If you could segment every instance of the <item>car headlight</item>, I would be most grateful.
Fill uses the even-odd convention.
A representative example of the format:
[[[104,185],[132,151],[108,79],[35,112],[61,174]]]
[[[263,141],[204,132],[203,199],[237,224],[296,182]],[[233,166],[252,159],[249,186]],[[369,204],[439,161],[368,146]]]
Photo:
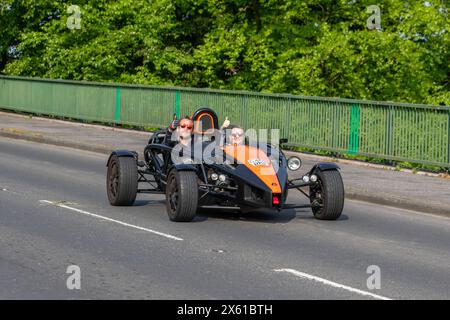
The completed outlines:
[[[217,173],[212,173],[210,177],[212,178],[210,179],[214,181],[218,180],[219,176]]]
[[[290,157],[287,162],[287,167],[288,165],[289,170],[294,171],[298,170],[301,167],[302,163],[300,158],[293,156],[294,157]]]

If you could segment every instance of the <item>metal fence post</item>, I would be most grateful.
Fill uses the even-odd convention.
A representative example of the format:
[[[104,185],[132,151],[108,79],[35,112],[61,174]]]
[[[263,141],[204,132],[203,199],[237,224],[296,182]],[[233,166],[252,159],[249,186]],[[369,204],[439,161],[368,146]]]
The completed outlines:
[[[393,134],[393,111],[392,106],[388,106],[388,112],[386,124],[386,144],[385,149],[386,155],[391,156],[392,156]]]
[[[360,126],[360,106],[356,104],[351,105],[350,124],[350,129],[349,140],[348,153],[351,154],[357,154],[359,151]]]
[[[175,110],[176,118],[179,119],[180,119],[180,91],[178,90],[176,91],[175,102]]]
[[[120,123],[121,117],[120,118],[121,112],[121,94],[120,87],[116,87],[116,96],[115,115],[115,119],[116,123]]]
[[[333,115],[332,124],[332,145],[331,147],[335,149],[338,148],[338,144],[337,142],[339,133],[338,130],[338,108],[336,103],[332,103],[332,117]]]
[[[448,110],[448,134],[447,153],[448,153],[447,160],[447,165],[449,165],[450,167],[450,110]]]

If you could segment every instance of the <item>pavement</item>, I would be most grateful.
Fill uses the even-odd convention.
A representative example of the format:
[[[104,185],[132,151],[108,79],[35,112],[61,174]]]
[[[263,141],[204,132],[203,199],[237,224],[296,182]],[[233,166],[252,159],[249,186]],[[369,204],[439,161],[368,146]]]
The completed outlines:
[[[107,199],[105,184],[107,154],[64,147],[0,137],[0,299],[176,299],[180,300],[203,299],[227,300],[232,299],[268,300],[337,299],[450,299],[450,218],[347,199],[341,217],[336,221],[315,220],[309,208],[291,209],[280,212],[260,211],[247,214],[232,214],[226,211],[212,210],[202,212],[190,223],[169,222],[163,195],[139,195],[134,205],[129,207],[111,207]],[[80,271],[79,290],[66,285],[74,283],[72,267]],[[307,199],[292,191],[289,195],[289,202],[307,203]],[[56,124],[34,120],[49,128],[54,132]],[[74,129],[73,141],[80,142],[81,133]],[[131,134],[118,131],[107,131],[119,137]],[[343,168],[345,180],[352,178]],[[74,127],[84,133],[86,127]],[[94,129],[93,133],[106,132]]]
[[[363,163],[356,161],[326,158],[314,155],[291,152],[286,154],[299,156],[303,162],[302,168],[298,171],[291,174],[292,177],[298,177],[318,162],[331,161],[337,162],[341,169],[347,198],[434,214],[450,216],[450,178],[421,172],[415,174],[410,171],[397,171],[390,167]],[[125,149],[134,150],[142,153],[151,133],[103,126],[79,123],[43,118],[33,117],[11,113],[0,112],[0,136],[74,148],[106,154],[116,149]]]

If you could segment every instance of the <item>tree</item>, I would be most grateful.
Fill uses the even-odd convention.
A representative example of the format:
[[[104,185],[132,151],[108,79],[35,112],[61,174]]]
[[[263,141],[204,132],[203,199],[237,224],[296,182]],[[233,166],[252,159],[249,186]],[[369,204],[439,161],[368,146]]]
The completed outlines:
[[[233,89],[296,94],[440,104],[450,105],[449,25],[448,10],[444,1],[409,1],[377,0],[381,13],[381,30],[369,30],[367,26],[367,7],[374,2],[366,0],[176,0],[80,0],[71,2],[81,8],[81,30],[71,30],[66,27],[68,3],[58,0],[7,0],[0,8],[0,70],[7,74],[56,78]]]

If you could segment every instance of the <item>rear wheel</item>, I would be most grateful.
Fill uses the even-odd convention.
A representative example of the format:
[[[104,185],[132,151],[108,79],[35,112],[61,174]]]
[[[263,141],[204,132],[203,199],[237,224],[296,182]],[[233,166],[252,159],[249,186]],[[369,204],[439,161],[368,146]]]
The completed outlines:
[[[194,220],[198,205],[198,186],[196,173],[192,171],[180,171],[172,170],[169,174],[166,189],[166,208],[170,220],[180,222],[188,222]]]
[[[110,204],[114,206],[131,206],[135,202],[138,185],[138,177],[136,160],[132,157],[118,157],[114,155],[109,161],[107,175],[107,193]]]
[[[313,213],[316,218],[322,220],[335,220],[339,218],[342,212],[344,204],[344,188],[341,175],[338,170],[330,170],[322,171],[318,170],[314,173],[318,178],[316,183],[310,187],[310,200]]]

